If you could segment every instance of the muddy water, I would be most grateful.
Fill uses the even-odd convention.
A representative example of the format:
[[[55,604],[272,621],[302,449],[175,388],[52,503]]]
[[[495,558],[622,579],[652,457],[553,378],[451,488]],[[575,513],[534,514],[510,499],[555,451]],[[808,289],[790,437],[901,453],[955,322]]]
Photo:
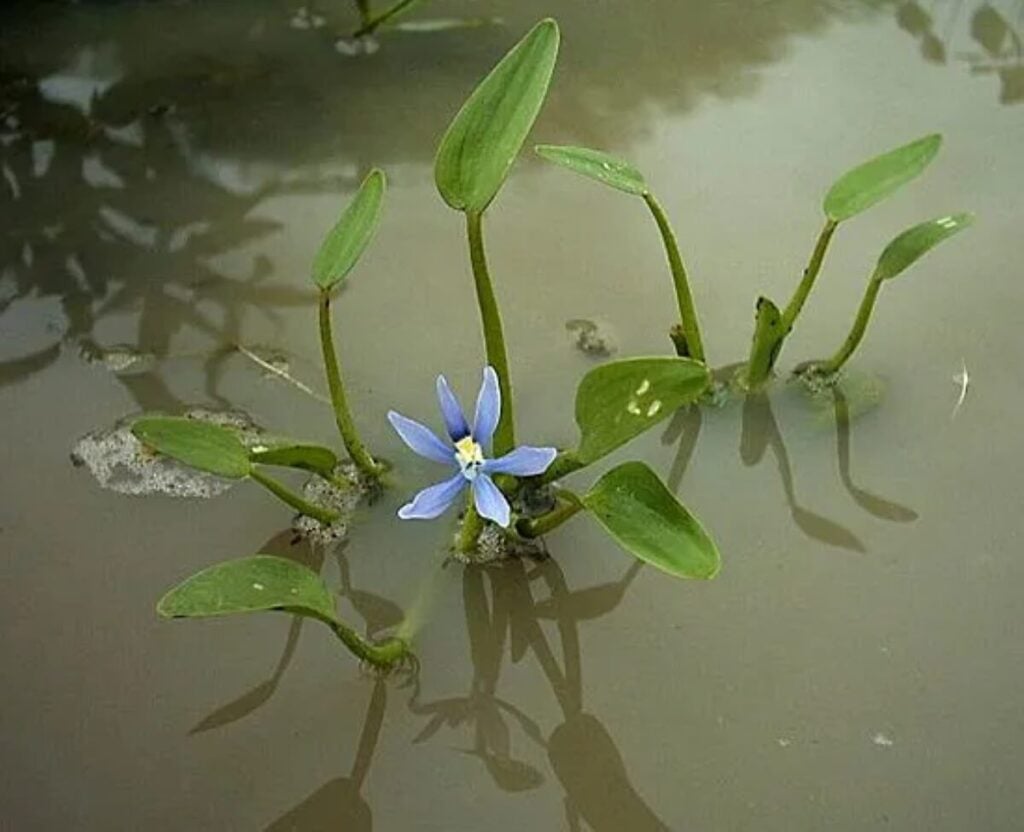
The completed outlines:
[[[276,2],[31,5],[5,11],[0,36],[4,112],[0,346],[3,709],[2,815],[7,829],[184,829],[1005,830],[1020,828],[1024,726],[1019,512],[1020,196],[1024,182],[1020,4],[816,2],[495,3],[439,3],[419,16],[501,15],[506,25],[386,36],[373,56],[338,55],[331,31],[352,24],[339,1],[318,29]],[[979,224],[885,290],[857,367],[886,383],[881,405],[863,414],[856,396],[811,412],[793,391],[673,420],[628,449],[655,467],[716,534],[726,565],[712,584],[679,583],[636,565],[584,518],[551,535],[547,562],[440,570],[448,525],[396,523],[396,505],[436,473],[405,455],[382,418],[388,408],[430,416],[432,377],[441,370],[469,397],[479,374],[481,347],[459,221],[433,192],[430,162],[435,141],[472,83],[533,20],[556,14],[566,37],[552,97],[534,133],[538,140],[592,144],[629,157],[647,173],[679,227],[714,363],[743,358],[757,292],[785,301],[820,225],[818,199],[836,173],[878,151],[936,129],[947,138],[938,162],[915,186],[843,228],[782,365],[831,352],[842,336],[879,247],[900,228],[937,213],[974,209]],[[231,344],[283,353],[293,374],[319,389],[313,299],[304,282],[313,250],[362,173],[373,163],[388,169],[392,191],[378,238],[336,306],[336,323],[360,420],[371,446],[402,463],[396,490],[363,514],[346,547],[326,552],[291,545],[287,512],[246,487],[204,503],[105,492],[67,457],[77,437],[134,410],[199,405],[242,409],[267,426],[332,441],[331,416],[317,400],[260,374]],[[655,230],[639,204],[525,159],[489,215],[488,244],[510,340],[524,441],[569,443],[574,382],[597,359],[576,349],[566,321],[590,319],[619,355],[663,353],[673,304]],[[322,568],[348,615],[374,633],[395,625],[428,579],[434,598],[417,646],[422,668],[415,685],[374,684],[322,630],[273,616],[199,623],[157,621],[152,604],[167,587],[205,564],[258,551],[285,553]],[[115,347],[153,356],[118,373],[96,357]],[[962,365],[972,384],[954,417]]]

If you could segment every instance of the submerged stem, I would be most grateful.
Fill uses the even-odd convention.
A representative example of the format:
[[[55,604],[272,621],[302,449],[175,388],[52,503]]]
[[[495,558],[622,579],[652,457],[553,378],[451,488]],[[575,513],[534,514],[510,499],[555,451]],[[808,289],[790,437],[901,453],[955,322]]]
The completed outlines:
[[[352,34],[356,38],[371,34],[377,29],[412,6],[422,1],[420,0],[400,0],[384,11],[374,16],[369,13],[368,0],[362,0],[366,5],[366,11],[361,10],[362,26]]]
[[[390,668],[409,654],[409,646],[404,639],[393,637],[375,644],[362,637],[351,627],[339,621],[333,620],[324,620],[338,638],[344,643],[347,648],[359,658],[379,668]]]
[[[467,506],[456,541],[456,551],[463,555],[475,551],[481,533],[484,527],[484,522],[476,510],[473,495],[472,489],[467,489],[468,496],[467,501]]]
[[[685,268],[674,232],[662,207],[652,193],[646,192],[644,199],[656,221],[663,240],[675,288],[680,317],[680,329],[674,331],[672,336],[678,354],[682,357],[688,357],[703,363],[705,358],[698,320]]]
[[[335,512],[323,508],[308,501],[277,480],[265,474],[254,466],[250,472],[250,477],[288,505],[305,515],[317,520],[325,525],[329,525],[338,519],[339,515]]]
[[[493,452],[495,457],[508,453],[515,448],[513,403],[510,373],[501,317],[486,259],[482,231],[482,214],[477,212],[466,212],[467,232],[471,262],[477,298],[484,334],[487,361],[494,369],[498,377],[501,394],[501,408],[499,421],[493,439]]]
[[[859,345],[863,337],[883,281],[876,276],[872,276],[851,329],[842,345],[832,358],[815,367],[820,372],[829,376],[839,371]]]
[[[325,369],[329,391],[337,425],[344,444],[352,460],[362,473],[369,478],[378,479],[383,469],[369,454],[358,435],[347,399],[333,338],[330,311],[330,294],[326,291],[321,291],[319,301],[319,331]]]

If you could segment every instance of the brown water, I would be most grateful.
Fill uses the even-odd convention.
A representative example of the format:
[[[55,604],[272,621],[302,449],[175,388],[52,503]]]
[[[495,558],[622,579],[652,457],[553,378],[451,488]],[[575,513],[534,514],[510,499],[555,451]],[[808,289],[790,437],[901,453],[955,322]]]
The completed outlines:
[[[1020,613],[1020,245],[1024,103],[1021,3],[935,2],[924,7],[852,0],[436,3],[418,16],[502,15],[506,26],[384,36],[375,55],[348,58],[334,51],[330,29],[351,25],[346,3],[332,3],[325,28],[296,28],[284,2],[209,2],[8,7],[0,28],[1,117],[0,352],[3,688],[0,811],[3,829],[180,829],[1013,830],[1024,824],[1024,621]],[[938,162],[917,184],[843,228],[782,365],[830,352],[841,338],[878,249],[900,228],[943,212],[974,209],[979,223],[885,291],[857,364],[888,384],[881,406],[853,420],[809,412],[793,392],[672,421],[628,448],[666,477],[718,538],[725,568],[713,583],[682,583],[638,566],[582,517],[549,537],[550,561],[486,568],[438,567],[450,525],[397,523],[395,507],[437,472],[406,455],[383,419],[387,408],[431,416],[433,375],[442,370],[469,396],[483,359],[460,221],[433,192],[431,158],[439,134],[473,83],[533,21],[547,13],[560,18],[565,42],[551,97],[534,134],[536,140],[590,144],[628,157],[646,172],[675,221],[688,257],[712,361],[724,364],[744,357],[756,294],[786,300],[819,227],[819,197],[838,172],[882,150],[936,129],[947,138]],[[315,246],[369,165],[385,166],[392,182],[383,226],[335,311],[358,418],[372,447],[401,463],[399,486],[363,516],[343,551],[312,552],[290,545],[287,512],[250,487],[204,503],[127,497],[105,491],[67,459],[77,437],[137,409],[231,406],[288,433],[333,441],[329,411],[226,348],[235,343],[283,351],[295,376],[321,387],[308,268]],[[574,348],[565,321],[596,318],[624,355],[665,353],[673,302],[655,229],[639,203],[524,158],[488,217],[490,256],[506,318],[524,441],[569,443],[574,382],[595,361]],[[322,629],[271,615],[203,623],[158,621],[152,605],[167,587],[206,564],[262,550],[307,558],[344,594],[344,612],[376,633],[396,623],[430,575],[437,586],[418,644],[418,684],[373,683]],[[89,358],[119,344],[156,355],[156,365],[117,375]],[[962,364],[972,383],[954,418]]]

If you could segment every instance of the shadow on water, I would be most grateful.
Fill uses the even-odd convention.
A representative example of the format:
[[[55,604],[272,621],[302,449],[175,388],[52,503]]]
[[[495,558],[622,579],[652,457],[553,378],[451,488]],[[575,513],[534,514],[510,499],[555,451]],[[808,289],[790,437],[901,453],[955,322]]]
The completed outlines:
[[[210,713],[191,729],[190,734],[197,734],[223,727],[249,716],[270,700],[292,660],[306,619],[302,616],[292,616],[283,650],[269,678],[243,694]],[[340,597],[348,602],[364,623],[363,635],[371,640],[384,631],[398,625],[404,618],[403,612],[396,602],[354,586],[351,577],[351,571],[345,551],[345,543],[332,545],[331,549],[338,563],[341,579]],[[273,537],[258,551],[292,559],[318,573],[322,570],[326,558],[324,549],[311,545],[307,539],[297,538],[292,530],[287,530]]]
[[[569,588],[560,567],[552,558],[532,565],[516,560],[500,567],[468,566],[463,575],[464,608],[474,673],[468,694],[423,703],[414,695],[409,708],[428,720],[414,742],[426,741],[445,727],[467,729],[471,745],[463,752],[478,758],[497,788],[512,793],[538,788],[546,778],[541,769],[523,758],[522,742],[517,743],[515,729],[528,744],[542,750],[552,773],[562,788],[568,828],[596,830],[664,830],[668,828],[637,792],[611,735],[597,717],[585,710],[579,624],[612,613],[643,566],[634,562],[617,582],[575,591]],[[549,731],[499,693],[501,674],[506,662],[519,663],[529,655],[536,660],[561,714],[560,722]],[[553,622],[557,636],[555,650],[542,623]]]
[[[857,552],[866,552],[865,545],[855,533],[837,522],[808,509],[798,500],[792,463],[768,393],[747,394],[743,399],[739,456],[744,465],[750,468],[759,464],[769,450],[775,461],[784,497],[794,523],[800,531],[808,537],[831,546]],[[917,520],[919,515],[913,509],[865,490],[854,483],[851,472],[851,415],[846,393],[838,386],[831,390],[839,477],[843,487],[857,505],[870,515],[885,521],[905,523]],[[662,436],[662,445],[678,445],[667,479],[667,485],[674,494],[678,491],[695,451],[706,417],[702,407],[687,407],[679,410],[670,421]],[[728,375],[728,367],[718,373]]]
[[[220,376],[249,314],[277,321],[280,309],[311,304],[311,294],[291,275],[276,283],[281,267],[264,255],[252,256],[248,275],[227,275],[213,261],[282,232],[279,223],[253,216],[270,198],[350,190],[372,164],[429,163],[449,113],[519,31],[539,16],[556,13],[571,33],[544,120],[547,139],[622,149],[650,132],[658,113],[686,113],[706,97],[743,97],[757,89],[759,69],[783,58],[792,35],[821,32],[830,21],[877,16],[881,8],[861,0],[784,0],[769,5],[735,1],[690,5],[681,13],[675,0],[654,0],[644,15],[624,5],[596,15],[578,6],[532,0],[512,6],[496,0],[483,11],[504,15],[509,26],[386,36],[378,54],[353,58],[336,53],[333,34],[352,23],[350,3],[327,11],[323,29],[296,29],[290,12],[276,1],[189,5],[155,2],[130,7],[80,3],[54,16],[48,6],[27,3],[7,12],[0,40],[0,202],[5,218],[0,247],[0,314],[25,298],[55,299],[64,318],[58,343],[0,359],[0,384],[11,385],[53,364],[67,345],[94,360],[112,346],[97,341],[102,322],[126,314],[135,320],[128,348],[169,358],[172,339],[183,331],[195,332],[211,344],[204,366],[207,397],[221,405]],[[972,17],[971,31],[987,57],[977,71],[1020,72],[1004,65],[1021,41],[1005,16],[985,4]],[[142,409],[172,408],[180,404],[156,372],[118,376]]]
[[[380,677],[374,684],[352,766],[348,775],[333,779],[315,791],[301,803],[269,825],[266,832],[339,832],[356,832],[373,829],[371,808],[361,793],[378,742],[386,711],[388,682]]]
[[[995,75],[999,81],[999,100],[1003,105],[1024,102],[1024,50],[1022,46],[1021,27],[1024,22],[1024,4],[1018,0],[1000,3],[985,2],[968,4],[963,0],[948,0],[944,3],[930,3],[928,8],[917,2],[904,2],[897,5],[896,16],[899,27],[917,41],[922,58],[931,63],[947,64],[952,53],[958,61],[966,63],[971,73],[981,75]],[[971,48],[959,48],[958,37],[963,28],[970,39]]]

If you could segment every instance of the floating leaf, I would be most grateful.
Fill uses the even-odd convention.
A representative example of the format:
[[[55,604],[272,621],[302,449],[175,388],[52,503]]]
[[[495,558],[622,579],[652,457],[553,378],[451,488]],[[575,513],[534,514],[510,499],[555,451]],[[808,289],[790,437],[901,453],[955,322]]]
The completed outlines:
[[[838,222],[848,219],[872,206],[887,197],[920,174],[934,158],[938,151],[942,140],[940,134],[932,134],[879,156],[849,171],[833,184],[824,201],[824,210],[829,219]]]
[[[249,475],[251,468],[248,453],[235,431],[228,428],[195,419],[180,417],[142,417],[133,423],[132,432],[141,442],[159,452],[189,466],[214,474],[233,479],[240,479]]]
[[[372,238],[380,217],[386,182],[384,172],[374,168],[363,181],[356,195],[343,212],[340,218],[322,243],[313,263],[313,280],[323,291],[329,291],[342,282],[360,258]]]
[[[629,163],[601,151],[580,147],[566,146],[540,145],[534,149],[541,157],[575,172],[632,195],[643,196],[648,192],[647,185],[642,174]]]
[[[435,182],[444,200],[453,208],[470,213],[482,212],[500,189],[533,124],[546,95],[557,55],[560,31],[554,20],[546,19],[538,23],[499,63],[475,90],[456,116],[442,139],[435,161]]]
[[[643,463],[633,461],[616,467],[603,476],[582,499],[585,506],[620,545],[642,560],[674,576],[686,578],[713,578],[720,568],[720,555],[714,543],[698,522],[675,498],[651,469]]]
[[[279,610],[305,615],[326,622],[336,622],[334,600],[320,576],[304,566],[291,560],[268,555],[257,555],[216,564],[190,577],[168,592],[158,603],[157,610],[162,617],[207,617],[260,611]]]
[[[974,218],[969,212],[941,217],[921,223],[901,233],[886,246],[879,258],[874,277],[881,280],[890,279],[900,274],[935,246],[971,225]]]
[[[588,372],[581,381],[576,394],[575,417],[581,432],[581,441],[575,457],[584,464],[588,464],[604,456],[669,416],[682,405],[695,401],[710,386],[711,376],[705,366],[693,360],[673,357],[637,358],[604,364]]]
[[[329,448],[322,446],[281,437],[264,436],[259,437],[259,442],[249,448],[249,459],[255,463],[291,467],[309,471],[327,476],[333,473],[339,462],[337,455]]]

